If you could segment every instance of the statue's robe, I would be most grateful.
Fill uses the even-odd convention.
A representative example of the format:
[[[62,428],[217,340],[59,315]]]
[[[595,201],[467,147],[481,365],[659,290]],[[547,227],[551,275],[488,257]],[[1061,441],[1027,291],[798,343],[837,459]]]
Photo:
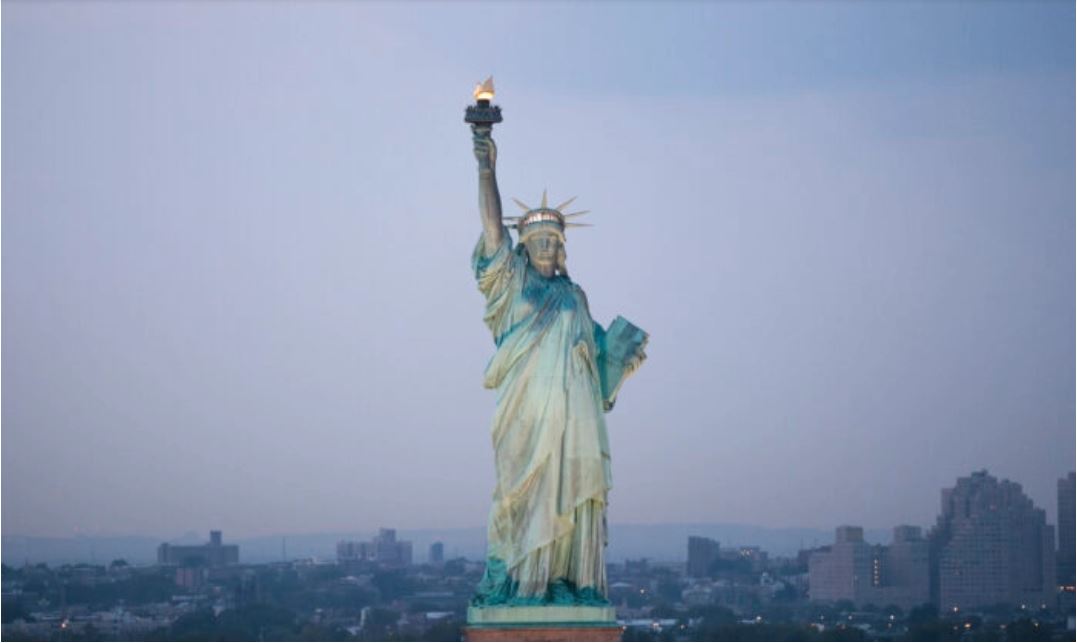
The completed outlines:
[[[530,265],[523,245],[513,249],[509,232],[503,228],[501,244],[490,257],[481,238],[471,259],[480,290],[486,297],[485,321],[498,347],[485,372],[485,387],[497,390],[497,404],[492,426],[497,481],[489,518],[487,571],[475,600],[485,604],[603,600],[606,593],[604,550],[606,539],[605,512],[607,493],[611,486],[609,450],[597,366],[596,330],[582,289],[565,276],[544,277]]]

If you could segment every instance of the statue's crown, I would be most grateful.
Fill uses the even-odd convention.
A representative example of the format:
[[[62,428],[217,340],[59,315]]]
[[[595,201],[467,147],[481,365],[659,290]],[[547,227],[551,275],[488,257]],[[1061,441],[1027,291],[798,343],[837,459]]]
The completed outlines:
[[[587,213],[589,211],[579,211],[565,214],[561,211],[574,201],[576,196],[555,207],[548,206],[546,189],[544,190],[540,207],[532,208],[518,199],[513,198],[514,202],[524,211],[524,215],[513,217],[504,217],[505,221],[515,225],[521,240],[530,232],[543,228],[553,228],[563,237],[565,228],[576,227],[589,227],[589,224],[585,224],[566,221],[567,219],[577,217]]]

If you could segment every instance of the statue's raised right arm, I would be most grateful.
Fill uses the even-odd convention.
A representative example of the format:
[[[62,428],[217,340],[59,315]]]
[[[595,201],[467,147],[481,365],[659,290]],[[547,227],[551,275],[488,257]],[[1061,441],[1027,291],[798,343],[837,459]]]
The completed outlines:
[[[484,254],[489,257],[501,246],[503,230],[501,201],[496,178],[496,163],[497,149],[491,135],[492,128],[488,126],[472,125],[474,150],[478,163],[479,185],[479,206],[484,233]]]

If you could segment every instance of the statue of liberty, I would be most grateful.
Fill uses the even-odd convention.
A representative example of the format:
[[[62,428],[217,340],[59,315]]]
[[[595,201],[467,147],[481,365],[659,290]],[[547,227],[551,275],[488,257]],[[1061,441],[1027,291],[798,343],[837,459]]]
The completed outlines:
[[[477,607],[553,605],[607,605],[605,558],[607,494],[611,487],[609,446],[604,413],[612,408],[621,383],[645,360],[646,334],[619,316],[607,331],[592,320],[584,291],[569,278],[566,268],[565,232],[583,212],[563,213],[573,199],[551,208],[544,190],[540,206],[532,208],[514,199],[524,212],[518,217],[503,217],[496,176],[496,149],[489,124],[473,124],[473,146],[478,165],[482,234],[472,255],[472,266],[486,305],[484,318],[497,348],[485,371],[485,386],[498,392],[491,434],[495,454],[496,482],[489,518],[486,573],[471,604]],[[519,241],[514,245],[507,224],[514,226]]]

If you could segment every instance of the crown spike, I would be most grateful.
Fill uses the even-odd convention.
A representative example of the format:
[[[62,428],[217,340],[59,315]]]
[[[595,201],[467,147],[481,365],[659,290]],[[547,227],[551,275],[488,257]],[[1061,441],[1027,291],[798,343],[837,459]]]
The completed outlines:
[[[547,191],[544,187],[544,189],[542,197],[541,206],[543,208],[547,208],[548,206],[547,195]]]
[[[561,211],[573,202],[577,197],[575,196],[555,207],[556,210]]]
[[[579,223],[575,223],[567,222],[564,224],[566,228],[589,227],[593,227],[593,224]]]
[[[527,205],[515,197],[512,197],[512,199],[516,204],[519,207],[526,213],[532,209]]]
[[[590,212],[589,210],[585,210],[583,211],[578,211],[576,212],[563,214],[564,218],[568,218],[580,216],[586,214]]]

